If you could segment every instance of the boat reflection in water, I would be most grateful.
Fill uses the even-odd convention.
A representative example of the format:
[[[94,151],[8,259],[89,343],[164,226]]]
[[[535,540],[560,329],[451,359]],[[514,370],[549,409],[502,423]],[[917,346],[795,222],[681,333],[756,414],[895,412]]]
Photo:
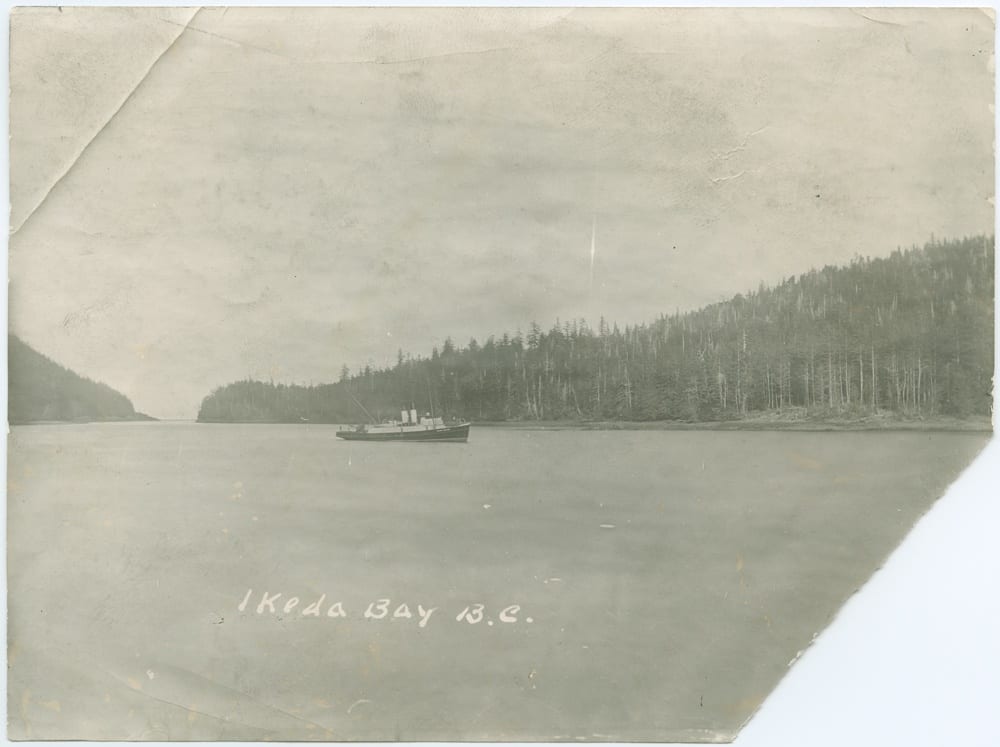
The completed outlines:
[[[465,422],[446,425],[443,418],[433,417],[429,414],[421,418],[415,409],[401,411],[401,420],[377,424],[359,425],[349,430],[338,430],[336,436],[345,440],[397,442],[399,441],[464,443],[468,440],[471,423]]]

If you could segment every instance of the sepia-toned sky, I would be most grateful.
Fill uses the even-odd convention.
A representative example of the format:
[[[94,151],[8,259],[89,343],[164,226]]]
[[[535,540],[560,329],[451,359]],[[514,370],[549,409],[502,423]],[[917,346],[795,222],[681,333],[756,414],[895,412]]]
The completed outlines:
[[[977,10],[358,9],[36,9],[18,9],[12,17],[10,316],[12,330],[43,353],[128,395],[138,409],[159,417],[190,418],[211,389],[245,376],[303,383],[335,380],[341,367],[392,362],[398,349],[423,355],[449,335],[458,342],[578,317],[632,323],[703,305],[817,266],[890,253],[897,246],[993,230],[993,18]],[[596,252],[591,267],[591,233],[596,223]]]

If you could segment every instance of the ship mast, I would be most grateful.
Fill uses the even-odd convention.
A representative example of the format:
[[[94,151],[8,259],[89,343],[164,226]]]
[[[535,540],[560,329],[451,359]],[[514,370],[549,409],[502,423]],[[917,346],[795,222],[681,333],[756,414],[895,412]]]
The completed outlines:
[[[430,406],[432,420],[435,416],[433,400],[433,396],[430,384],[429,377],[427,379],[428,391]]]
[[[376,421],[369,411],[365,408],[357,398],[352,394],[348,391],[347,393],[350,398],[361,408],[368,417],[370,421],[374,424]]]

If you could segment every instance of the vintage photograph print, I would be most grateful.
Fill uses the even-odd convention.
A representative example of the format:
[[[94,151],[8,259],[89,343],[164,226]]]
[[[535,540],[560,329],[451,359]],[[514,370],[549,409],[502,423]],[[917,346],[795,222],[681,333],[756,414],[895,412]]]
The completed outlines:
[[[803,652],[991,439],[994,354],[994,14],[976,9],[164,8],[24,7],[11,12],[8,489],[8,735],[15,740],[460,741],[731,742]]]

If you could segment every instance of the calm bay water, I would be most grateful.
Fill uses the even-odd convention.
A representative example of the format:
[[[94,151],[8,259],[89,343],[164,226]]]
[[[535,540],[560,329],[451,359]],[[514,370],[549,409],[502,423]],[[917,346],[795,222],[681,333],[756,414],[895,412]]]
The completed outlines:
[[[337,441],[334,427],[136,423],[15,427],[10,435],[8,512],[10,639],[9,714],[12,738],[483,740],[603,739],[676,741],[728,739],[753,712],[803,649],[986,443],[988,434],[608,431],[543,431],[474,428],[468,445],[366,444]]]

